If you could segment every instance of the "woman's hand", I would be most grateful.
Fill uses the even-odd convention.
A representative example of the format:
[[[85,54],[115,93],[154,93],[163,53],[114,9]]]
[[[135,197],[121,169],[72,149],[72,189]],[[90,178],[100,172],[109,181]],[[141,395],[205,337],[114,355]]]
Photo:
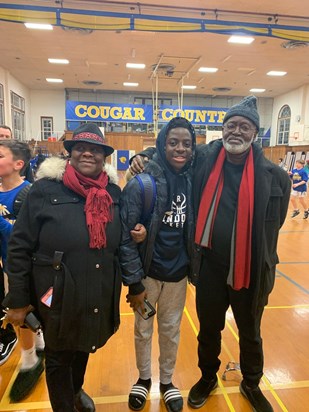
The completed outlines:
[[[137,174],[142,173],[144,170],[144,164],[149,161],[148,157],[139,155],[136,155],[133,159],[129,168],[130,172],[133,176]]]
[[[33,307],[30,305],[27,306],[22,308],[11,309],[7,309],[6,312],[5,320],[15,326],[20,326],[24,325],[24,320],[27,314],[32,311]]]
[[[135,311],[139,308],[142,310],[140,311],[145,311],[144,302],[145,297],[146,299],[146,291],[144,291],[138,295],[129,295],[131,294],[126,295],[126,302],[129,303],[131,308]]]
[[[139,223],[135,225],[134,229],[130,231],[131,236],[133,240],[137,243],[140,243],[144,241],[147,235],[147,231],[145,227],[141,224]]]

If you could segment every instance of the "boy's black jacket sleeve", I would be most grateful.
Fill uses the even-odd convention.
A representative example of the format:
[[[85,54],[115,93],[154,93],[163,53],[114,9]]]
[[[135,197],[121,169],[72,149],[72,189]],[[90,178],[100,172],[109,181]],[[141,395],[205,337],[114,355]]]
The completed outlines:
[[[152,159],[154,154],[156,153],[156,148],[154,147],[149,147],[144,150],[138,153],[131,158],[130,158],[129,162],[131,166],[131,164],[132,160],[138,155],[142,156],[147,157],[150,159]]]

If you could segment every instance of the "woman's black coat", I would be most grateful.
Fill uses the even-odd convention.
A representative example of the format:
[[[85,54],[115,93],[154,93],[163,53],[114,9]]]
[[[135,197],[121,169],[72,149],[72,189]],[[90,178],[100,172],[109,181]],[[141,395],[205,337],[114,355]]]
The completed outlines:
[[[5,303],[9,308],[19,308],[32,304],[43,325],[46,346],[54,350],[74,350],[93,352],[104,344],[117,329],[120,323],[119,308],[121,281],[118,259],[118,250],[121,230],[119,216],[119,205],[120,189],[117,185],[109,183],[107,189],[114,201],[114,219],[106,227],[107,247],[101,250],[88,248],[89,238],[84,211],[85,199],[75,194],[62,184],[62,174],[65,161],[57,159],[51,165],[48,158],[43,164],[45,172],[41,171],[40,175],[45,177],[34,183],[22,207],[9,242],[8,261],[9,291]],[[41,302],[42,297],[53,286],[52,306],[48,307]]]

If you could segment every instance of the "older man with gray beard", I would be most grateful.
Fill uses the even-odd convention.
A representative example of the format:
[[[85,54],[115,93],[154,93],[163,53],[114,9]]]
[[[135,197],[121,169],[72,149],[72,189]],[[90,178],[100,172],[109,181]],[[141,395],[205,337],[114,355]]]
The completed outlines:
[[[226,311],[230,305],[239,331],[240,366],[243,377],[239,390],[256,412],[272,412],[273,408],[259,388],[259,383],[263,373],[263,351],[260,330],[262,315],[275,281],[275,270],[278,259],[276,250],[279,231],[286,217],[290,193],[290,182],[286,172],[265,158],[259,145],[254,143],[260,126],[255,96],[248,96],[227,111],[223,123],[223,139],[201,147],[196,161],[193,186],[194,200],[196,215],[196,226],[195,243],[201,257],[201,262],[196,288],[196,304],[200,327],[198,338],[198,347],[199,367],[203,376],[189,391],[188,402],[192,408],[199,408],[204,405],[211,392],[217,385],[217,373],[220,365],[221,333],[224,328]]]

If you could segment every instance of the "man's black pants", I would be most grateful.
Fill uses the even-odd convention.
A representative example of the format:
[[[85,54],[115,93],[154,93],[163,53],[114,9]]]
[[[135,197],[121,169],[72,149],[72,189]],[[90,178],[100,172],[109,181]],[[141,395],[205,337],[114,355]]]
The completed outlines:
[[[202,257],[201,269],[198,282],[196,286],[196,300],[197,312],[200,324],[200,329],[198,337],[198,348],[199,366],[203,377],[207,380],[214,378],[220,366],[219,356],[221,351],[221,331],[224,329],[226,312],[230,304],[232,309],[239,333],[240,359],[240,365],[242,374],[245,381],[249,386],[257,386],[263,374],[263,357],[262,340],[260,334],[260,329],[261,319],[264,308],[259,308],[257,313],[254,316],[251,311],[252,303],[252,294],[250,289],[243,289],[236,291],[227,285],[227,279],[229,267],[221,262],[212,252],[208,251]]]
[[[47,348],[45,348],[46,383],[47,383],[50,401],[54,412],[74,412],[74,396],[82,388],[85,373],[89,356],[89,353],[84,352],[62,351],[52,351]]]

